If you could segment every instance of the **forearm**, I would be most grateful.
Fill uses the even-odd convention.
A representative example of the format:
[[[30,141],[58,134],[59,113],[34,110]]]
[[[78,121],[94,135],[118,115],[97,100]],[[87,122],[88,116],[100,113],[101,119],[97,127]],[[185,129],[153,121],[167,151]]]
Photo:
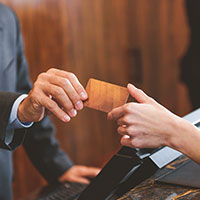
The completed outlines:
[[[174,132],[170,135],[172,135],[171,139],[168,140],[168,146],[177,150],[181,152],[192,159],[196,162],[200,164],[200,130],[189,122],[181,118],[177,117],[176,118],[173,122],[174,129]]]
[[[18,98],[20,94],[11,92],[0,92],[0,108],[1,112],[0,117],[1,124],[0,129],[0,147],[5,149],[12,150],[13,150],[21,144],[25,135],[25,130],[21,130],[17,132],[19,133],[14,134],[14,131],[9,131],[7,130],[9,121],[9,117],[11,112],[12,106],[17,98]]]

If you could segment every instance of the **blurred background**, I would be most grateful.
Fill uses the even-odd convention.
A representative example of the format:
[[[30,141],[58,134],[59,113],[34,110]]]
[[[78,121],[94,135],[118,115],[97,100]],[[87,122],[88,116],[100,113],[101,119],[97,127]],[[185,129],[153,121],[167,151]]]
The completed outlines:
[[[182,116],[192,110],[186,86],[180,80],[180,61],[187,49],[189,42],[190,31],[188,25],[184,0],[80,0],[0,0],[13,9],[17,14],[20,20],[29,67],[31,79],[34,81],[39,73],[54,67],[75,73],[84,87],[90,77],[124,86],[130,82],[141,88],[149,95],[178,115]],[[85,108],[69,124],[65,124],[53,118],[52,119],[56,127],[57,138],[60,142],[61,146],[70,156],[75,163],[102,167],[112,154],[120,148],[119,137],[116,132],[116,127],[113,123],[106,120],[106,114]],[[14,166],[15,170],[13,187],[15,199],[19,199],[25,196],[35,189],[47,183],[45,182],[31,164],[22,148],[19,148],[14,154]]]

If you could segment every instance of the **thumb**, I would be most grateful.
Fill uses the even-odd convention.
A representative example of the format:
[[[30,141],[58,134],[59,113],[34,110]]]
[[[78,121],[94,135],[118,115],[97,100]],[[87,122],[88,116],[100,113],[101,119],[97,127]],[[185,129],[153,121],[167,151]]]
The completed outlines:
[[[147,95],[140,89],[136,88],[134,85],[130,84],[129,83],[127,87],[129,92],[132,97],[136,99],[139,103],[155,104],[157,104],[156,101]]]

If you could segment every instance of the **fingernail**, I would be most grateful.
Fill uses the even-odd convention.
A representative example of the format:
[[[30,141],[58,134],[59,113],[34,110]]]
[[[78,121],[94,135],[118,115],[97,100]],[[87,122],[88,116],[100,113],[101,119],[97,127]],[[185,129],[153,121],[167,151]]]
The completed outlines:
[[[69,122],[71,118],[67,115],[64,115],[63,120],[65,122]]]
[[[77,115],[77,111],[74,109],[73,108],[70,112],[71,117],[75,117]]]
[[[78,101],[76,104],[77,109],[80,110],[83,108],[83,104],[82,101]]]
[[[87,99],[88,96],[87,95],[85,92],[81,92],[80,94],[81,96],[84,100]]]

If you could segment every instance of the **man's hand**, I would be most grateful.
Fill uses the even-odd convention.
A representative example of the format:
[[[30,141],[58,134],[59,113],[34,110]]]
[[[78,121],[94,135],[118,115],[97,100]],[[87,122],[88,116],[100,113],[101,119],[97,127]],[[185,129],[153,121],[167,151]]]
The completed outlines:
[[[53,113],[56,117],[65,122],[69,122],[71,118],[77,116],[77,110],[81,110],[83,107],[83,101],[87,99],[88,97],[86,92],[75,75],[72,73],[56,69],[49,69],[46,73],[42,73],[38,76],[36,81],[33,85],[33,87],[28,96],[20,105],[18,111],[18,117],[21,122],[36,122],[41,120],[44,116],[46,111]]]
[[[180,136],[178,136],[179,132],[178,125],[184,120],[175,115],[159,104],[153,99],[146,95],[143,91],[138,89],[129,83],[128,87],[129,93],[140,103],[128,103],[122,106],[112,110],[108,115],[108,119],[112,120],[116,120],[118,125],[119,125],[118,129],[118,133],[122,136],[121,140],[121,144],[127,146],[135,148],[154,148],[159,147],[164,145],[173,146]]]
[[[83,166],[79,165],[75,165],[65,172],[59,179],[60,183],[61,182],[67,181],[74,182],[89,184],[90,182],[90,178],[95,178],[100,171],[100,169],[99,168]]]

